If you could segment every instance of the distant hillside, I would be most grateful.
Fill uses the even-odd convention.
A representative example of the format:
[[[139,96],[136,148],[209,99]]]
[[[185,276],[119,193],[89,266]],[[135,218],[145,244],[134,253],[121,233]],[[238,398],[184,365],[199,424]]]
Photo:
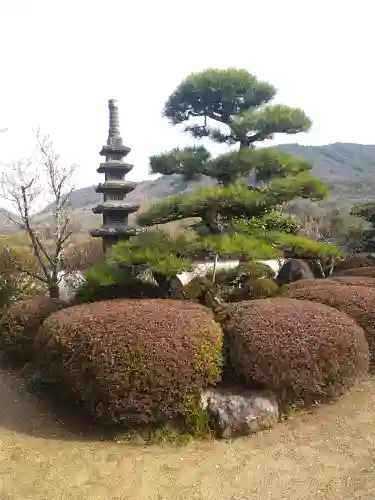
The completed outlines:
[[[15,225],[10,219],[11,216],[14,221],[18,218],[16,216],[5,209],[0,207],[0,233],[5,234],[14,231],[15,227]]]
[[[323,146],[303,146],[296,144],[290,144],[279,146],[278,148],[293,155],[302,157],[313,165],[312,174],[321,179],[330,188],[332,201],[338,204],[348,206],[368,199],[375,198],[375,145],[365,145],[345,143],[337,143]],[[141,204],[141,210],[167,196],[181,192],[185,192],[213,182],[209,179],[187,184],[178,176],[154,179],[140,182],[136,190],[128,195],[127,200]],[[94,185],[74,191],[70,200],[70,209],[74,220],[83,232],[101,224],[101,217],[92,214],[92,207],[96,205],[102,197],[94,192]],[[52,207],[47,205],[38,217],[41,223],[48,223],[48,218]],[[0,228],[5,228],[5,223],[0,210]]]
[[[310,162],[313,166],[312,174],[319,178],[329,187],[333,198],[343,204],[352,204],[364,201],[364,199],[375,198],[375,145],[365,145],[346,143],[336,143],[323,146],[302,146],[297,144],[283,145],[280,149],[296,156],[300,156]]]
[[[195,189],[200,186],[212,184],[211,179],[206,179],[199,182],[191,183],[187,183],[182,180],[180,176],[175,176],[168,178],[159,178],[152,180],[140,182],[135,190],[127,196],[127,201],[136,203],[141,205],[140,210],[144,210],[151,205],[161,199],[167,196]],[[95,192],[95,186],[90,186],[85,188],[79,189],[73,192],[69,201],[69,207],[74,225],[82,232],[92,229],[101,225],[101,216],[92,214],[92,208],[99,203],[101,199],[101,195]],[[48,204],[43,211],[38,214],[38,218],[42,224],[48,222],[48,218],[51,212],[52,206]],[[129,217],[130,223],[134,222],[135,214]]]

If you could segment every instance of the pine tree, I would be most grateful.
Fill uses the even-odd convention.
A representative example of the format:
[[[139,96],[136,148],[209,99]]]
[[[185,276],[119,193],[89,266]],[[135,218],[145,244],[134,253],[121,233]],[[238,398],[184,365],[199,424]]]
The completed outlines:
[[[336,248],[298,235],[298,229],[292,218],[282,213],[284,204],[296,198],[320,200],[327,196],[327,190],[319,180],[310,176],[311,165],[303,159],[297,158],[273,148],[255,147],[257,143],[273,138],[277,134],[295,134],[310,130],[311,121],[301,109],[270,103],[276,94],[276,89],[271,85],[258,79],[244,70],[230,69],[226,70],[211,69],[188,76],[177,88],[165,103],[164,114],[174,126],[184,124],[184,130],[196,139],[205,138],[232,147],[229,152],[215,157],[202,145],[176,149],[150,157],[150,169],[153,174],[180,175],[185,181],[194,182],[204,176],[211,179],[215,185],[191,192],[169,197],[153,206],[137,218],[140,226],[153,226],[191,218],[193,235],[181,244],[171,244],[169,235],[170,251],[158,234],[137,237],[118,245],[111,257],[116,262],[147,264],[156,272],[172,273],[188,269],[195,258],[206,256],[236,256],[242,260],[278,258],[287,251],[291,254],[315,256],[339,254]]]

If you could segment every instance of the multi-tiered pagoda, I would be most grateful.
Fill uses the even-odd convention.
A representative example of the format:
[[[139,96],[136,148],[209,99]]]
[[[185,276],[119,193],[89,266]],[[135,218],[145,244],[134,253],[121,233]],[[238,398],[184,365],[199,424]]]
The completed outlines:
[[[111,99],[108,104],[109,110],[109,129],[107,145],[103,147],[99,154],[105,157],[105,162],[100,164],[96,172],[105,174],[105,182],[98,185],[95,189],[97,193],[103,193],[103,202],[93,209],[94,214],[103,214],[103,225],[99,228],[91,231],[92,237],[102,237],[104,251],[113,244],[137,234],[137,230],[128,226],[128,215],[139,210],[139,205],[131,203],[125,201],[126,195],[131,192],[136,188],[136,183],[125,180],[125,175],[133,169],[133,165],[124,162],[123,159],[130,151],[129,147],[123,145],[123,140],[120,134],[119,127],[119,117],[117,103],[115,100]]]

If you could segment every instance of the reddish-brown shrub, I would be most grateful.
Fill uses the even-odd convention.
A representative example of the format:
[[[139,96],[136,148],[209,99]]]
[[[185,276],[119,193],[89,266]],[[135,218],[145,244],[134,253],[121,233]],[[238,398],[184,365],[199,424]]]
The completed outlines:
[[[348,269],[340,271],[339,271],[335,273],[335,276],[356,276],[371,277],[375,277],[375,267],[361,267],[357,268]]]
[[[363,286],[343,285],[337,285],[324,288],[307,288],[296,290],[290,290],[284,293],[286,296],[296,299],[313,301],[328,305],[337,309],[349,315],[365,330],[367,339],[373,364],[375,360],[375,289]]]
[[[43,325],[37,337],[36,346],[42,373],[46,379],[55,381],[65,388],[67,395],[84,404],[93,417],[104,422],[137,425],[152,423],[183,414],[202,388],[215,383],[220,379],[222,362],[222,331],[207,308],[190,302],[167,300],[119,300],[94,303],[71,307],[52,315]]]
[[[26,361],[32,359],[33,355],[33,345],[35,336],[40,326],[46,318],[55,312],[66,306],[63,301],[42,296],[38,296],[33,298],[18,301],[10,305],[5,311],[0,320],[0,348],[4,350],[7,355],[11,355]]]
[[[305,279],[296,281],[285,285],[281,287],[280,292],[285,295],[289,290],[297,290],[307,288],[316,287],[320,288],[330,286],[337,286],[338,283],[332,280],[327,278],[328,279]]]
[[[340,261],[335,265],[333,273],[335,274],[338,272],[344,271],[350,269],[356,269],[362,267],[375,267],[375,261],[370,257],[365,256],[361,255],[353,255],[348,257],[344,260]]]
[[[241,302],[230,307],[230,318],[224,326],[225,332],[228,337],[230,361],[236,374],[243,377],[249,386],[259,386],[274,391],[282,402],[287,403],[298,401],[309,403],[317,399],[323,399],[340,395],[360,376],[367,372],[369,360],[369,351],[364,332],[350,317],[330,307],[312,302],[295,300],[286,298],[272,298]]]
[[[371,288],[375,288],[375,278],[363,276],[332,276],[329,281],[331,282],[334,281],[343,285],[364,286],[370,287]]]

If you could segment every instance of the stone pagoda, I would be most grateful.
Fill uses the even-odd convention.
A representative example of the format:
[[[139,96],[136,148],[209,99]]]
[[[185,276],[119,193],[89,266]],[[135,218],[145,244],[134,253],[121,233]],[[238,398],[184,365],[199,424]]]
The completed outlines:
[[[96,172],[105,174],[105,181],[99,184],[94,190],[98,193],[103,193],[103,202],[93,209],[94,214],[103,214],[103,226],[90,232],[92,237],[102,237],[104,253],[111,246],[122,240],[127,239],[132,236],[137,234],[137,230],[128,226],[128,215],[139,210],[139,205],[131,203],[125,201],[126,195],[131,192],[136,188],[136,182],[125,181],[125,175],[133,169],[133,165],[123,162],[124,157],[130,152],[130,148],[124,145],[119,129],[119,116],[117,104],[115,100],[111,99],[108,104],[109,110],[109,130],[107,144],[102,149],[99,154],[105,157],[105,162],[100,164]]]

